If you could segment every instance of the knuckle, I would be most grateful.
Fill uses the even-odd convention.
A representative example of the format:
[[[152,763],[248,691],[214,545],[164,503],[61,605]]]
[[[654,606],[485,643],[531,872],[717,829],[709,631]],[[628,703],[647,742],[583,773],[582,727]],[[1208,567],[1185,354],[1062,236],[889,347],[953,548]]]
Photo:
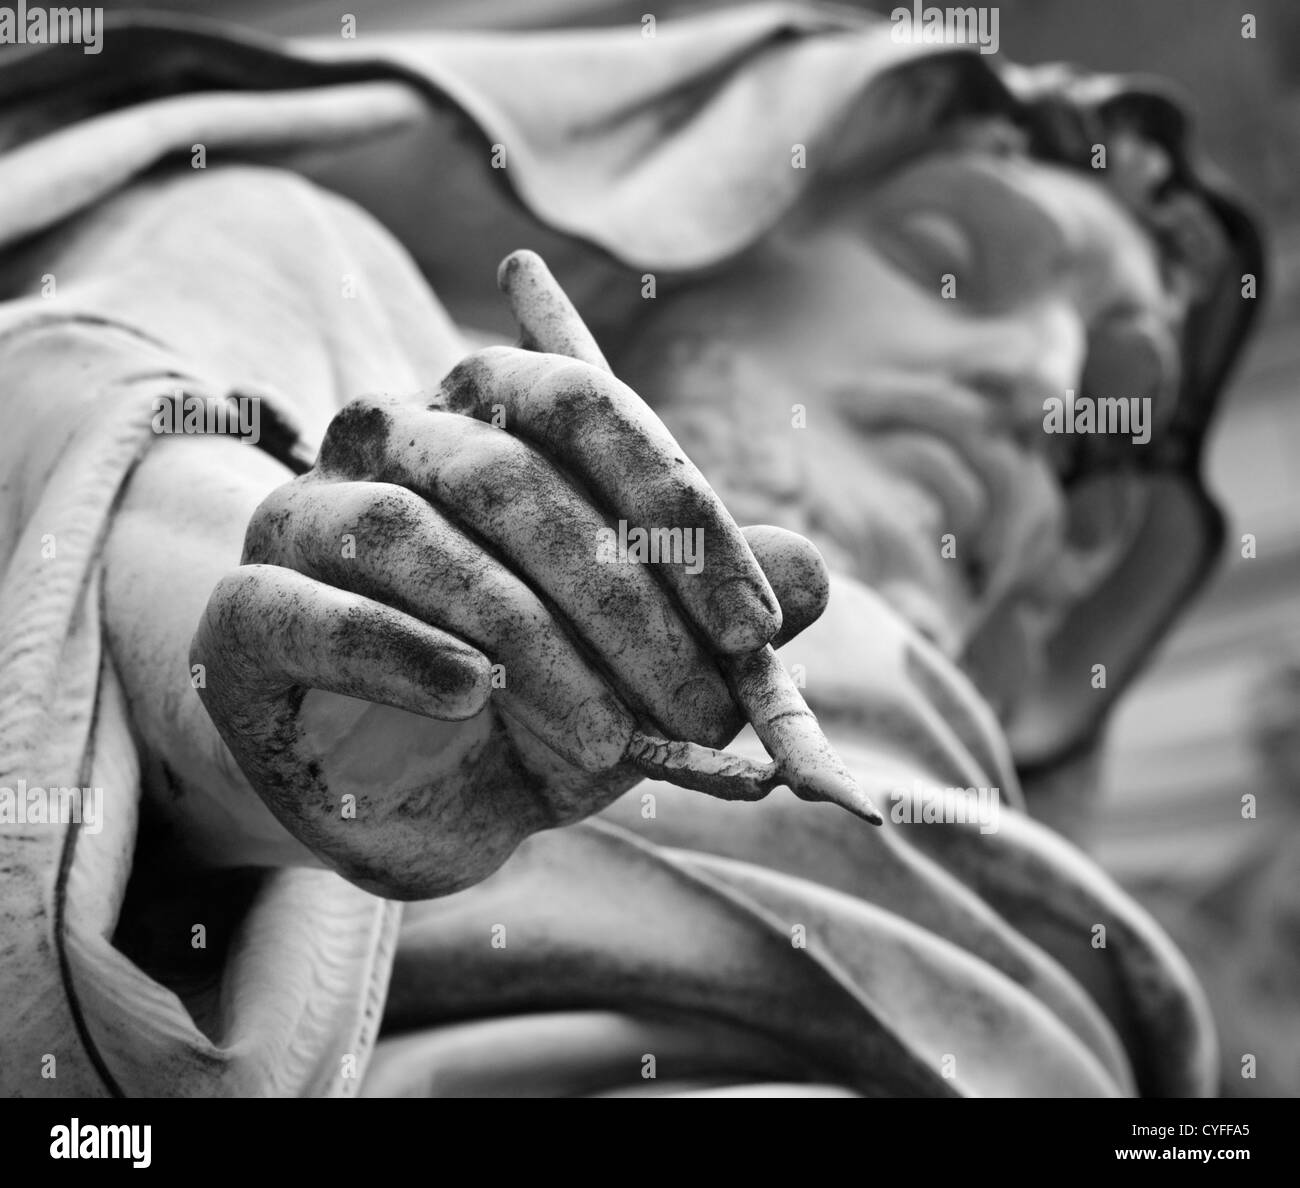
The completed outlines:
[[[554,473],[539,454],[523,441],[506,432],[485,427],[483,432],[474,434],[466,443],[466,448],[448,462],[440,474],[441,483],[449,495],[490,494],[494,500],[503,501],[519,498],[532,498],[532,493],[554,481]]]
[[[242,559],[245,564],[262,560],[269,560],[278,555],[292,535],[295,517],[295,506],[299,498],[301,478],[278,487],[268,494],[252,513],[245,534]]]
[[[514,370],[520,365],[521,357],[529,354],[516,348],[504,346],[490,346],[475,351],[462,358],[443,380],[440,389],[440,405],[452,411],[465,413],[472,411],[503,375]]]
[[[485,375],[490,375],[497,371],[516,366],[522,360],[529,358],[533,354],[516,347],[501,345],[493,345],[473,351],[462,360],[462,364],[470,367]]]
[[[264,580],[259,567],[254,565],[244,565],[222,576],[215,585],[210,599],[211,603],[221,608],[244,609],[250,601],[262,598]]]
[[[195,653],[206,659],[239,648],[261,619],[254,612],[269,602],[265,578],[260,566],[243,565],[219,578],[212,590],[194,642]]]
[[[347,531],[393,540],[409,538],[426,531],[432,513],[430,507],[419,495],[407,488],[394,484],[363,484],[344,492],[331,518],[340,532]]]
[[[603,419],[619,416],[624,406],[620,383],[603,371],[581,361],[564,359],[548,367],[531,393],[532,400],[538,405],[547,409],[558,424],[576,420]]]

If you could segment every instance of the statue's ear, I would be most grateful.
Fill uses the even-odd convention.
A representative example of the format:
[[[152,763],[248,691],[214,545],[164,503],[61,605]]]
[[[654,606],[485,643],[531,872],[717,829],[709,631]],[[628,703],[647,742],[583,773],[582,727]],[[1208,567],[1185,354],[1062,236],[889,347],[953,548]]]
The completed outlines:
[[[1153,440],[1160,437],[1173,419],[1182,373],[1176,328],[1164,323],[1155,311],[1118,312],[1101,320],[1089,330],[1087,358],[1080,384],[1082,395],[1096,397],[1120,395],[1151,400],[1152,415],[1149,423]],[[1147,444],[1136,447],[1146,450]]]

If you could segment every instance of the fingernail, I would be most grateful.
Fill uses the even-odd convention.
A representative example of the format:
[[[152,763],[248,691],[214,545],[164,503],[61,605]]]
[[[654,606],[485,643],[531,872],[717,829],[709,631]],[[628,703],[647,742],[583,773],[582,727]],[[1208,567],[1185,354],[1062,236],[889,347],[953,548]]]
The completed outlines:
[[[711,593],[708,602],[710,634],[716,645],[727,654],[741,654],[762,648],[781,628],[781,612],[774,595],[768,586],[757,587],[751,580],[737,577],[724,582]]]
[[[585,772],[598,773],[610,770],[620,763],[633,730],[633,722],[612,697],[592,697],[582,702],[571,714],[566,723],[575,748],[574,760]]]

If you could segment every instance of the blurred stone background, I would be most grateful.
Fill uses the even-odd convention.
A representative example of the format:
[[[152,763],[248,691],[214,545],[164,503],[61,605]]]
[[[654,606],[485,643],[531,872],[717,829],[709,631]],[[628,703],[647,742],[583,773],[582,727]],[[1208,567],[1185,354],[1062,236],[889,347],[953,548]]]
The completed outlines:
[[[1295,391],[1300,370],[1300,5],[1293,0],[1007,0],[1000,7],[1000,53],[1027,64],[1064,59],[1093,69],[1156,74],[1183,86],[1207,156],[1231,176],[1260,211],[1268,231],[1271,275],[1262,325],[1224,400],[1208,449],[1208,483],[1227,511],[1229,549],[1212,584],[1169,639],[1114,721],[1102,772],[1107,799],[1094,846],[1101,859],[1171,930],[1209,988],[1223,1038],[1223,1091],[1229,1095],[1300,1095],[1300,402]],[[364,31],[404,28],[533,28],[637,22],[645,11],[662,20],[727,5],[709,0],[663,3],[643,0],[490,0],[281,0],[271,12],[261,0],[155,0],[151,7],[233,19],[277,33],[317,33],[336,28],[341,11],[355,12]],[[1242,558],[1239,538],[1248,531],[1257,537],[1257,557]],[[1256,16],[1256,39],[1241,37],[1242,15]],[[1256,818],[1242,817],[1242,795],[1256,796]],[[1255,1056],[1255,1078],[1242,1077],[1243,1056]],[[895,4],[875,2],[855,6],[887,14]]]

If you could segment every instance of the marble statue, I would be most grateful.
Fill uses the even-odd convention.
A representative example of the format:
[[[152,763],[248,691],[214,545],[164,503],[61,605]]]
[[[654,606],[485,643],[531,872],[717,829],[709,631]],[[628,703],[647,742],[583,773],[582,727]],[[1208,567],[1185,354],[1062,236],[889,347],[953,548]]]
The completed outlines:
[[[1038,786],[1094,752],[1107,712],[1207,570],[1222,527],[1197,475],[1201,435],[1250,317],[1241,275],[1261,271],[1251,222],[1191,156],[1177,102],[1134,82],[1007,64],[968,45],[898,43],[886,23],[834,10],[763,5],[642,30],[269,41],[210,24],[109,21],[95,61],[51,46],[0,58],[0,354],[4,515],[0,522],[0,788],[23,788],[24,816],[0,819],[6,1029],[0,1090],[12,1094],[834,1093],[948,1095],[1199,1095],[1215,1089],[1214,1029],[1195,978],[1158,925],[1070,840]],[[516,327],[496,267],[518,248],[537,251],[576,311],[573,322]],[[101,790],[95,823],[27,811],[56,788]]]

